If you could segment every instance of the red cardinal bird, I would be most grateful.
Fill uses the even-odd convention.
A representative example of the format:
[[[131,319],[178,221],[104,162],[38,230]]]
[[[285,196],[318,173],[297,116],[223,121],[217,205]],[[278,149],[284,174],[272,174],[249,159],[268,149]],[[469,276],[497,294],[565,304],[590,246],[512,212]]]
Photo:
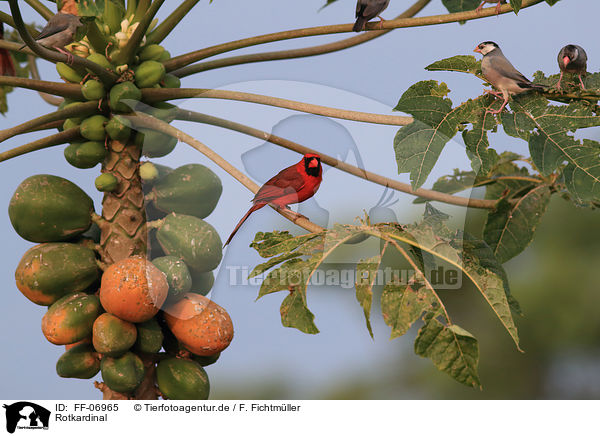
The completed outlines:
[[[287,208],[288,204],[300,203],[312,197],[318,189],[322,180],[322,169],[319,155],[313,154],[306,154],[301,161],[296,164],[284,169],[265,183],[259,190],[252,201],[253,205],[236,226],[226,242],[224,246],[228,245],[243,223],[252,213],[270,203],[277,208]]]
[[[16,72],[14,64],[11,56],[7,49],[0,49],[0,76],[15,76]],[[4,29],[3,28],[3,24],[4,23],[0,22],[0,40],[4,40],[3,33]]]

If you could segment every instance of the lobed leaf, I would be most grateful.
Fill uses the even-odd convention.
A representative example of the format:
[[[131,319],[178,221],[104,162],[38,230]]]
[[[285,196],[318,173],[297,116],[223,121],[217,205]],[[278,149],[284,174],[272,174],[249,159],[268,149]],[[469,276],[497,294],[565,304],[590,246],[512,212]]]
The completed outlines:
[[[427,289],[423,284],[419,282],[403,285],[391,282],[386,285],[381,296],[381,307],[383,318],[386,324],[392,328],[390,340],[403,335],[409,330],[413,323],[419,319],[423,313],[434,309],[436,303],[436,299],[431,290]]]

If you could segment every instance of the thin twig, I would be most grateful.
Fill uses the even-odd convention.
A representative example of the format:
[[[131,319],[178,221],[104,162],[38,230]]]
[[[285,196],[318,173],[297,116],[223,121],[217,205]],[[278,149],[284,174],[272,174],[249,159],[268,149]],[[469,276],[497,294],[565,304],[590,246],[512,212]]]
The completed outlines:
[[[352,32],[353,23],[345,24],[322,26],[285,31],[256,36],[213,46],[178,56],[163,63],[168,71],[176,70],[206,58],[234,50],[262,44],[304,37]],[[378,30],[426,26],[446,23],[467,21],[489,17],[497,15],[494,6],[478,12],[474,10],[433,16],[413,18],[405,18],[385,21],[381,23],[368,23],[366,30]],[[544,0],[524,0],[521,9],[527,8],[543,1]],[[502,5],[498,14],[513,12],[511,5]]]
[[[29,143],[0,153],[0,162],[8,160],[15,157],[35,151],[70,142],[80,137],[79,132],[79,127],[75,127],[64,131]]]
[[[267,105],[303,112],[335,118],[374,124],[405,126],[413,122],[413,117],[402,116],[384,115],[354,111],[340,109],[300,102],[274,97],[236,91],[186,88],[172,89],[147,88],[142,90],[142,94],[145,101],[149,103],[169,100],[189,98],[208,98],[232,100]]]
[[[36,42],[29,33],[24,23],[18,4],[18,0],[8,0],[16,28],[24,42],[35,54],[43,58],[52,62],[69,62],[67,55],[44,47]],[[116,74],[93,62],[72,54],[71,62],[75,65],[81,66],[92,71],[105,85],[111,85],[119,78]]]
[[[154,117],[141,113],[136,113],[133,115],[120,115],[127,119],[137,126],[149,128],[156,130],[176,138],[180,141],[184,142],[199,151],[232,176],[252,192],[255,193],[261,188],[243,173],[232,165],[218,154],[204,144],[189,135],[174,127]],[[290,210],[286,209],[278,209],[274,208],[278,213],[299,226],[313,233],[324,231],[325,229],[318,225],[303,217],[298,216]]]
[[[179,77],[185,77],[195,73],[206,71],[219,68],[250,63],[278,60],[293,59],[319,55],[338,51],[355,46],[382,36],[392,31],[392,28],[388,30],[365,32],[355,36],[334,42],[315,46],[296,49],[260,53],[256,53],[225,58],[190,65],[172,72],[175,75]],[[432,0],[419,0],[405,11],[396,17],[396,19],[412,17],[422,10]]]
[[[191,111],[178,109],[176,119],[186,121],[199,122],[229,129],[270,142],[301,154],[316,153],[320,155],[323,163],[363,179],[395,190],[431,200],[466,207],[485,209],[494,209],[497,201],[460,197],[436,191],[420,188],[414,191],[410,185],[357,167],[315,150],[278,136],[238,123],[212,116],[206,115]]]
[[[32,79],[37,80],[41,80],[41,78],[37,66],[36,57],[32,55],[28,55],[28,64]],[[64,103],[64,98],[58,97],[42,92],[38,92],[41,98],[49,104],[55,106],[59,106],[63,101]]]
[[[84,98],[81,90],[81,86],[76,84],[70,84],[37,80],[25,78],[8,76],[0,76],[0,85],[24,88],[35,90],[76,100],[81,100]]]
[[[61,120],[65,120],[72,117],[86,116],[98,111],[98,101],[89,101],[80,103],[67,108],[63,109],[29,120],[26,122],[8,129],[0,131],[0,143],[8,139],[17,135],[31,131],[37,127],[53,121]]]

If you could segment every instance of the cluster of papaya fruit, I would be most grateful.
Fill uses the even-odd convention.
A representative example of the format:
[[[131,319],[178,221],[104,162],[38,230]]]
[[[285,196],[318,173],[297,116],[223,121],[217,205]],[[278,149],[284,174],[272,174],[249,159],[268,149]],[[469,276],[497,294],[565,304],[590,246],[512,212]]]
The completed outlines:
[[[100,371],[104,382],[113,391],[130,394],[139,387],[150,364],[156,364],[156,381],[162,396],[171,399],[207,399],[209,392],[209,380],[203,367],[214,363],[233,338],[233,324],[226,311],[206,297],[214,282],[213,270],[222,259],[221,240],[215,229],[203,219],[214,210],[222,192],[221,180],[206,166],[191,164],[174,169],[146,162],[139,171],[146,182],[146,207],[157,223],[152,230],[148,256],[129,257],[105,267],[98,254],[100,232],[93,220],[94,212],[92,199],[78,186],[63,178],[50,175],[35,175],[24,180],[13,195],[9,207],[9,216],[15,230],[24,239],[39,243],[27,251],[18,265],[15,275],[17,287],[31,302],[50,307],[42,319],[42,332],[49,342],[67,347],[55,366],[60,377],[90,379]]]

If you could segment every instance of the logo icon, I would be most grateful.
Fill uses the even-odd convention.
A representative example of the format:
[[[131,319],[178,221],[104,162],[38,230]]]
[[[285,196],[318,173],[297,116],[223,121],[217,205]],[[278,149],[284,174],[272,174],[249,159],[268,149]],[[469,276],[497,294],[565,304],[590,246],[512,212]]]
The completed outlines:
[[[8,405],[4,405],[6,417],[6,426],[8,433],[14,433],[16,429],[48,429],[51,412],[43,407],[31,402],[22,401]]]

